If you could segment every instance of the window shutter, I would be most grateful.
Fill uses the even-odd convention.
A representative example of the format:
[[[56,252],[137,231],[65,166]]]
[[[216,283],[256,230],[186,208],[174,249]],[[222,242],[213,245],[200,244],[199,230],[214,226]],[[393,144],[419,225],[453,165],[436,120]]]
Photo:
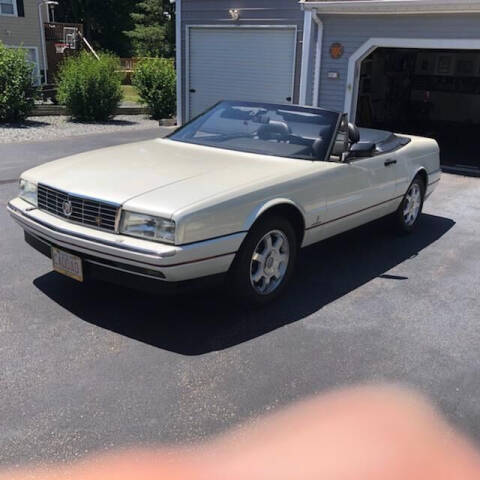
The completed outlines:
[[[24,1],[22,0],[16,0],[17,4],[17,13],[19,17],[23,17],[25,16],[24,7]]]

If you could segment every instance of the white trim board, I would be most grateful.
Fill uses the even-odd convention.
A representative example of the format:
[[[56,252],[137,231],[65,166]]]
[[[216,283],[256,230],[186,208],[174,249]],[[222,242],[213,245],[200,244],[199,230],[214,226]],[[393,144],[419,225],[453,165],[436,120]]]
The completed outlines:
[[[320,83],[322,63],[322,55],[324,27],[323,22],[314,10],[313,15],[313,19],[317,25],[317,37],[315,59],[314,69],[313,88],[313,92],[312,105],[318,108],[319,104],[320,88]]]
[[[311,51],[312,29],[313,15],[311,10],[306,10],[304,13],[303,36],[302,43],[302,49],[301,70],[299,90],[299,105],[306,105],[307,91],[310,75],[310,55]]]
[[[301,71],[299,91],[299,105],[306,105],[308,89],[313,77],[313,84],[311,106],[318,106],[320,85],[320,76],[322,56],[323,34],[323,23],[315,10],[306,10],[304,13],[304,28],[302,46]],[[311,51],[313,43],[314,33],[313,25],[316,25],[317,38],[315,44],[315,49],[312,56]]]
[[[185,116],[184,121],[190,121],[189,111],[190,113],[190,97],[189,93],[190,85],[190,30],[195,28],[216,29],[289,29],[294,31],[293,69],[291,95],[293,105],[295,87],[296,71],[296,64],[298,36],[298,30],[297,25],[231,25],[205,24],[199,25],[193,24],[185,25]]]
[[[475,50],[480,50],[480,38],[476,39],[444,39],[392,38],[371,38],[352,54],[349,60],[345,94],[344,111],[349,114],[351,121],[355,121],[358,96],[357,94],[359,85],[359,72],[360,62],[377,48],[404,48],[427,49],[442,49]]]
[[[471,13],[480,12],[480,0],[339,0],[333,0],[311,1],[301,0],[300,3],[304,9],[315,9],[320,14],[415,14],[448,13]]]
[[[183,97],[185,93],[182,88],[182,59],[182,39],[181,16],[181,0],[175,0],[175,10],[176,32],[176,78],[177,100],[177,125],[183,125]]]

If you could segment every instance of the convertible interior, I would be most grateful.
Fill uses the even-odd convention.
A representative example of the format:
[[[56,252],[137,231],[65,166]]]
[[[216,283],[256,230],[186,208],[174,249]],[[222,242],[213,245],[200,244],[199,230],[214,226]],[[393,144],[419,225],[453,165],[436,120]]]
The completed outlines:
[[[194,128],[185,127],[173,135],[172,139],[238,151],[309,160],[342,161],[344,151],[355,145],[351,155],[361,159],[395,150],[408,143],[410,138],[396,135],[391,132],[368,129],[359,129],[351,124],[347,124],[341,114],[324,110],[289,106],[267,105],[245,102],[222,102],[189,124]]]

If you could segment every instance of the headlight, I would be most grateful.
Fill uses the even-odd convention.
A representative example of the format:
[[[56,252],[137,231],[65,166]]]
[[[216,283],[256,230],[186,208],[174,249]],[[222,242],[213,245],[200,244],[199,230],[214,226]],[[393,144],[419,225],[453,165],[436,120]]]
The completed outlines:
[[[24,179],[20,179],[19,188],[19,197],[37,207],[37,185]]]
[[[169,220],[145,214],[126,211],[123,211],[120,229],[120,233],[128,235],[147,239],[155,241],[162,241],[170,243],[175,243],[175,223]]]

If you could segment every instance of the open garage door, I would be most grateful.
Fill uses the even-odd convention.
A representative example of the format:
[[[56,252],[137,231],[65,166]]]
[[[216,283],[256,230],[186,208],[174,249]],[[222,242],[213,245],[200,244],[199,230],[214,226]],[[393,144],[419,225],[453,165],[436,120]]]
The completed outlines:
[[[390,129],[394,131],[431,137],[439,142],[441,150],[442,167],[473,173],[480,173],[480,156],[478,152],[478,138],[480,130],[480,51],[468,50],[442,50],[403,48],[378,48],[362,61],[357,102],[357,124],[374,128]]]
[[[187,75],[187,119],[194,117],[220,100],[234,100],[257,101],[277,103],[287,103],[292,101],[296,42],[296,29],[291,27],[280,27],[258,28],[251,27],[239,28],[189,27]]]

